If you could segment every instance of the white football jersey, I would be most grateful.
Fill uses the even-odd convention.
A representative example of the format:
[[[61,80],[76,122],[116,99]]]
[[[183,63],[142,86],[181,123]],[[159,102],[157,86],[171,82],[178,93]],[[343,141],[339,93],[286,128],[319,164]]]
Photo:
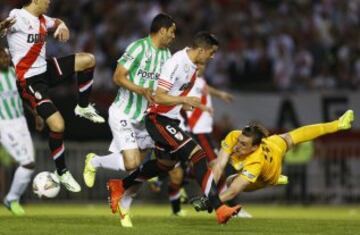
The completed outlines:
[[[195,82],[196,78],[196,65],[192,62],[188,56],[187,52],[188,48],[183,49],[174,54],[171,58],[166,61],[161,70],[158,82],[158,87],[168,91],[168,94],[172,96],[187,96]],[[181,105],[168,106],[166,105],[154,104],[149,107],[148,112],[153,113],[157,113],[164,116],[174,119],[179,119],[181,107]]]
[[[210,116],[210,113],[205,111],[205,112],[198,108],[197,108],[192,111],[187,112],[188,123],[191,133],[197,134],[206,133],[211,133],[213,128],[213,118],[211,114]],[[199,76],[196,80],[194,85],[189,94],[189,96],[193,96],[198,97],[201,99],[201,103],[206,106],[212,108],[212,103],[211,98],[209,94],[207,84],[205,79]]]
[[[22,80],[45,72],[47,67],[46,60],[46,43],[47,31],[55,26],[55,19],[42,15],[37,17],[33,15],[25,9],[14,9],[10,12],[9,17],[13,17],[16,19],[16,23],[8,31],[7,38],[9,49],[16,72],[17,79]]]

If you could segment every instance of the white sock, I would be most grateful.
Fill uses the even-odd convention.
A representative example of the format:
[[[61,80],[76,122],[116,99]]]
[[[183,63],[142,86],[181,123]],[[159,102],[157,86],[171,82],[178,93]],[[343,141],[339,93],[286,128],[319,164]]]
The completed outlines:
[[[8,201],[19,200],[22,194],[23,194],[31,180],[31,176],[34,171],[33,169],[28,169],[21,166],[19,166],[15,172],[12,182],[10,190],[6,197],[7,202]]]
[[[130,195],[124,195],[121,199],[120,204],[122,209],[126,210],[127,212],[130,208],[133,200],[133,197]]]
[[[91,160],[91,164],[97,169],[97,168],[101,168],[113,170],[117,171],[121,170],[126,171],[125,168],[123,157],[121,153],[111,153],[111,154],[103,156],[99,156],[97,155]]]
[[[136,195],[136,194],[140,188],[142,184],[138,184],[136,185],[135,185],[126,190],[123,196],[120,201],[120,205],[122,209],[124,209],[128,211],[130,208],[133,200]]]

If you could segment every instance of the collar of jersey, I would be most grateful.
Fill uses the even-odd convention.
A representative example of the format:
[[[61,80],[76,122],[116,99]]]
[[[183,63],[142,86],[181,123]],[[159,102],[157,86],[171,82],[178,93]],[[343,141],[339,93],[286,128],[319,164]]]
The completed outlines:
[[[185,47],[183,50],[184,54],[185,52],[185,57],[188,61],[190,65],[196,69],[197,69],[197,66],[193,63],[189,57],[188,53],[187,52],[188,49],[191,49],[189,47]]]

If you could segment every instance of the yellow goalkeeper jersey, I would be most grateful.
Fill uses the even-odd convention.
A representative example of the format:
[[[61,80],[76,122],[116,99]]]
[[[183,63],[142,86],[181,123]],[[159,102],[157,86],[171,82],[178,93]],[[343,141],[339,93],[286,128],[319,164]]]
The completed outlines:
[[[278,135],[273,135],[263,139],[258,149],[248,155],[240,157],[236,153],[235,147],[241,134],[241,130],[234,130],[228,134],[221,144],[222,148],[226,153],[230,154],[230,162],[233,167],[238,170],[240,175],[249,181],[253,183],[257,181],[261,181],[266,184],[275,185],[277,182],[282,170],[282,163],[283,157],[286,152],[287,146],[285,140]]]

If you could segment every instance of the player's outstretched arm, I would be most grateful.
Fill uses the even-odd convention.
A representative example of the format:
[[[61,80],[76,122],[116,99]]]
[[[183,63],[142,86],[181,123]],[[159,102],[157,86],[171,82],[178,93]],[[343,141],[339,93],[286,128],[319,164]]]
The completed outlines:
[[[212,95],[222,100],[227,103],[228,103],[232,102],[234,98],[232,94],[229,93],[215,88],[209,85],[208,86],[207,84],[210,95]]]
[[[137,85],[132,82],[127,78],[129,75],[128,71],[123,65],[119,64],[118,64],[114,74],[113,76],[113,80],[115,84],[128,90],[136,93],[143,96],[151,103],[153,102],[153,94],[152,96],[153,91],[149,88],[144,88]]]
[[[222,202],[226,202],[233,199],[247,187],[250,183],[250,182],[239,175],[231,182],[231,183],[229,187],[223,192],[219,195],[219,197]]]
[[[70,36],[70,32],[68,28],[65,23],[61,20],[59,19],[55,19],[55,27],[54,38],[61,42],[67,42],[69,40]]]
[[[217,183],[221,177],[225,168],[225,167],[229,160],[230,154],[228,154],[222,147],[219,153],[215,163],[213,167],[214,181]]]
[[[9,28],[16,23],[16,19],[14,17],[10,17],[2,21],[0,21],[0,37],[4,37],[6,34]]]
[[[287,143],[288,149],[292,147],[292,145],[312,140],[326,134],[334,133],[341,130],[347,130],[351,128],[352,123],[354,120],[354,114],[353,110],[347,110],[339,119],[331,122],[317,124],[304,126],[296,129],[287,133],[280,135]]]

